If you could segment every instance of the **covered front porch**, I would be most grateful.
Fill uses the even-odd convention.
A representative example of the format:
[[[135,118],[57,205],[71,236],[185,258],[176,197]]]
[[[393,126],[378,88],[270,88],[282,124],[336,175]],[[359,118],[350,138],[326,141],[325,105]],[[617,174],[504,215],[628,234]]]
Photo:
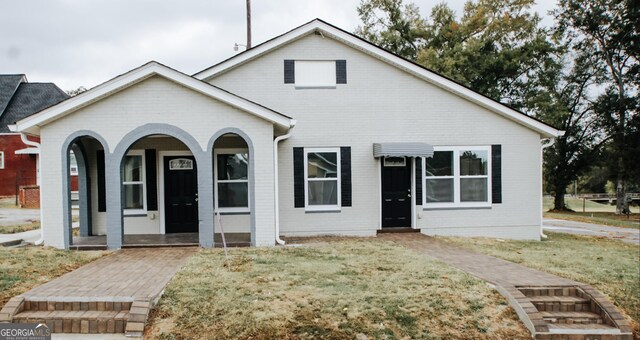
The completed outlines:
[[[197,233],[176,233],[172,234],[153,234],[125,235],[122,248],[142,248],[165,247],[182,247],[199,246],[199,238]],[[247,247],[251,246],[251,233],[225,233],[224,236],[219,232],[214,235],[214,247],[224,247],[226,242],[226,247]],[[69,248],[73,250],[102,250],[107,249],[106,240],[106,235],[100,235],[96,236],[77,236],[73,238],[73,243]]]

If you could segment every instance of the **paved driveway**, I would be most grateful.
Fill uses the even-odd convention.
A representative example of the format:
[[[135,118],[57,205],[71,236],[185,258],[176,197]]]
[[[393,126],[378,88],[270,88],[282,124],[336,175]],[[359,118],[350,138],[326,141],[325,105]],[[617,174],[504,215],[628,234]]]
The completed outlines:
[[[615,227],[595,224],[574,221],[551,219],[543,219],[543,229],[549,231],[592,236],[600,236],[608,238],[620,240],[624,242],[633,244],[640,245],[640,229],[626,228]]]

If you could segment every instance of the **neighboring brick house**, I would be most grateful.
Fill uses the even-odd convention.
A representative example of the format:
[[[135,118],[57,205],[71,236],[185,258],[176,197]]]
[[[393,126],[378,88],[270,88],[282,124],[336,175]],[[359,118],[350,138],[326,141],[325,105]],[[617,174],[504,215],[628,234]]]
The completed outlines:
[[[15,196],[19,187],[31,187],[39,185],[38,172],[38,164],[39,150],[37,146],[25,144],[19,133],[11,132],[7,126],[60,102],[69,96],[54,84],[50,83],[29,83],[24,73],[16,75],[0,75],[0,197]],[[25,136],[29,141],[35,144],[40,143],[40,138],[36,136]]]
[[[78,161],[80,208],[80,236],[105,235],[107,248],[122,248],[127,234],[191,234],[204,247],[212,247],[220,226],[214,217],[219,212],[226,232],[250,234],[252,246],[270,246],[282,242],[279,236],[332,235],[372,236],[386,228],[413,229],[429,235],[483,236],[540,240],[542,216],[542,146],[563,132],[323,21],[314,20],[191,76],[152,61],[14,124],[11,130],[40,136],[42,143],[42,184],[43,234],[46,245],[67,249],[73,244],[69,184],[69,150],[73,150]]]

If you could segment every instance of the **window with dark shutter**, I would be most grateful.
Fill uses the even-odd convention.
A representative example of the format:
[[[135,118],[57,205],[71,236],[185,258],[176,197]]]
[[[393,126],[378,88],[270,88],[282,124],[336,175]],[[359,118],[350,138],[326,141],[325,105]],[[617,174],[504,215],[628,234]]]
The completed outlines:
[[[347,84],[347,77],[346,60],[336,60],[336,83],[339,84]]]
[[[502,203],[502,197],[501,168],[501,145],[491,145],[491,170],[492,176],[491,180],[492,194],[492,203],[497,204]]]
[[[351,147],[340,147],[341,176],[341,207],[348,207],[352,206],[352,186],[351,163]]]
[[[158,211],[157,194],[157,185],[156,162],[156,149],[145,149],[146,175],[146,181],[147,211]]]
[[[294,84],[295,82],[295,61],[293,60],[284,60],[284,83],[287,84]]]
[[[105,172],[105,155],[104,150],[96,150],[97,164],[97,175],[98,209],[99,212],[106,212],[106,195]]]
[[[300,147],[293,147],[294,183],[294,208],[304,208],[305,204],[304,174],[304,148]]]

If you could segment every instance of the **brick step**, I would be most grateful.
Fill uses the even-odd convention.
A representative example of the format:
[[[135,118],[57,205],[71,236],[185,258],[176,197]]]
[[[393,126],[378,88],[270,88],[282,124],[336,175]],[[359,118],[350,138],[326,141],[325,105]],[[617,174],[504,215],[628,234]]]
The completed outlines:
[[[129,311],[133,302],[127,301],[118,302],[108,301],[68,301],[62,302],[58,301],[24,300],[22,310],[25,311],[86,311],[90,310],[95,311]]]
[[[621,331],[617,328],[609,325],[603,324],[548,324],[549,333],[556,334],[570,334],[593,335],[601,335],[608,334],[610,335],[621,334]]]
[[[591,301],[590,299],[573,296],[536,296],[534,297],[530,297],[529,299],[539,311],[560,312],[568,312],[575,311],[579,312],[584,311],[591,311]]]
[[[129,315],[127,311],[23,311],[13,317],[13,323],[45,323],[53,333],[78,333],[87,334],[110,333],[124,333]]]
[[[378,230],[377,229],[377,234],[394,233],[419,233],[422,231],[419,229],[415,229],[408,227],[386,227]]]
[[[517,287],[526,297],[551,296],[578,296],[578,290],[574,287]]]
[[[549,323],[554,324],[604,324],[604,323],[600,315],[594,313],[588,312],[557,312],[541,311],[540,313],[543,319]]]

